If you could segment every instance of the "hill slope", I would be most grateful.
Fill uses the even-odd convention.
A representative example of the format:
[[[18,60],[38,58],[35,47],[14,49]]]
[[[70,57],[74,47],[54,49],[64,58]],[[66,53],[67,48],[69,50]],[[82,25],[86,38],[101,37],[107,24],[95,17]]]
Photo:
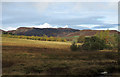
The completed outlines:
[[[102,31],[105,31],[103,30],[80,30],[69,28],[33,28],[25,27],[21,27],[15,30],[8,31],[6,32],[18,35],[35,36],[43,36],[44,35],[58,37],[65,37],[80,36],[92,36],[96,34],[98,31],[98,33]],[[120,35],[120,32],[119,32],[115,30],[110,30],[110,34],[112,34],[117,33],[115,34],[119,33]]]
[[[92,36],[96,34],[96,33],[100,33],[101,31],[105,31],[103,30],[79,30],[81,31],[74,32],[66,35],[67,37],[76,36]],[[115,34],[120,33],[118,31],[114,30],[110,30],[110,34],[114,34],[115,32]]]
[[[11,32],[14,34],[20,35],[33,36],[31,35],[38,36],[43,36],[44,34],[48,36],[64,36],[72,32],[76,32],[80,30],[78,30],[69,28],[31,28],[21,27],[16,30]]]

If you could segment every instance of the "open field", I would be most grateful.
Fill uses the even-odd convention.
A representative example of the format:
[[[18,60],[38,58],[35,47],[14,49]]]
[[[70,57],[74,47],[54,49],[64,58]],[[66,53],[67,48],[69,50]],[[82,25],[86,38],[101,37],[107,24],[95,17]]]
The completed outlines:
[[[118,71],[120,68],[117,64],[118,55],[117,52],[107,52],[101,51],[103,52],[97,51],[76,51],[74,52],[70,50],[70,47],[71,43],[67,42],[57,42],[45,41],[29,40],[23,39],[11,38],[3,37],[2,44],[3,49],[2,47],[3,53],[2,51],[3,65],[3,75],[76,75],[74,76],[79,75],[89,77],[97,76],[102,75],[99,73],[106,71],[110,74],[112,74],[112,76],[110,77],[115,77],[115,75],[119,77],[118,74],[119,74]]]

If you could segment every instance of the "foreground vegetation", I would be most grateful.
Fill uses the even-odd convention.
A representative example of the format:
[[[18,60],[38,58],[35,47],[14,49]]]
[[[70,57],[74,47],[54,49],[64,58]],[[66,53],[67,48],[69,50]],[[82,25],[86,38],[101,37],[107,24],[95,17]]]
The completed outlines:
[[[70,50],[71,43],[65,42],[60,42],[42,41],[32,40],[13,38],[3,37],[2,45],[3,49],[3,56],[2,54],[3,61],[3,77],[4,77],[4,75],[58,75],[70,75],[86,77],[90,77],[99,76],[103,75],[102,72],[106,72],[112,77],[118,76],[119,77],[120,67],[117,63],[118,57],[118,53],[113,50],[114,51],[106,50],[108,51],[104,50],[100,51],[99,50],[95,51],[89,51],[91,52],[84,51],[82,50],[78,52],[74,52]],[[35,77],[37,76],[33,76]]]

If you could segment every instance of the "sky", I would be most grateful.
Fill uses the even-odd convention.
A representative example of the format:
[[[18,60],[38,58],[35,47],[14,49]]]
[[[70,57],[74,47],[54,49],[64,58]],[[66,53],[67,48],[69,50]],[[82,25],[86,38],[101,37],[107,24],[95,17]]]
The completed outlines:
[[[108,30],[106,29],[113,30],[118,30],[118,3],[116,2],[3,2],[2,5],[2,25],[1,29],[6,30],[14,30],[18,28],[19,27],[28,27],[45,28],[60,28],[58,27],[67,28],[72,28],[81,30],[85,29],[100,30]]]

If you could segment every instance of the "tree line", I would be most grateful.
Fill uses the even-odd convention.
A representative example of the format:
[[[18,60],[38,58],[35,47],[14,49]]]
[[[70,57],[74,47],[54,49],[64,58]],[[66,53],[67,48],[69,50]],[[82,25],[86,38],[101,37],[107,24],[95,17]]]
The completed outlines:
[[[50,36],[49,38],[47,35],[39,36],[30,36],[20,35],[16,35],[6,34],[2,34],[3,37],[15,38],[26,39],[34,40],[47,41],[55,41],[66,42],[67,40],[63,38]]]

